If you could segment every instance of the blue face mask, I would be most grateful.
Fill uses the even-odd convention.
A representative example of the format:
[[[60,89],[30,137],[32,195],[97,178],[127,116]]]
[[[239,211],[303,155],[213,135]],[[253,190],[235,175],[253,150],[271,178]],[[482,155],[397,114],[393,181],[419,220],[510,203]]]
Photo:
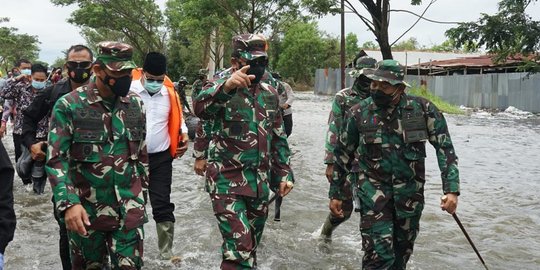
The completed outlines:
[[[147,80],[145,80],[144,87],[148,92],[153,94],[159,92],[161,89],[163,85],[163,83],[158,82],[154,81],[150,82]]]
[[[46,82],[45,81],[41,82],[40,82],[33,80],[32,83],[32,87],[35,89],[41,90],[41,89],[45,88],[46,84]]]
[[[31,69],[22,69],[21,72],[21,74],[26,75],[31,75]]]

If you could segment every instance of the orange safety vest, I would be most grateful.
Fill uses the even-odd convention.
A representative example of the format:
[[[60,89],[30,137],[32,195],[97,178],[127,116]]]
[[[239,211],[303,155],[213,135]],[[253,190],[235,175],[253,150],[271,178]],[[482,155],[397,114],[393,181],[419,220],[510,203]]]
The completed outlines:
[[[180,135],[181,133],[181,126],[183,114],[180,99],[178,94],[175,90],[173,83],[168,76],[165,76],[164,82],[163,84],[166,88],[168,92],[170,104],[170,108],[168,126],[168,131],[170,139],[170,148],[169,148],[171,156],[174,158],[176,157],[176,150],[179,143],[182,139]],[[142,76],[143,73],[142,68],[137,68],[132,71],[133,80],[139,80]]]

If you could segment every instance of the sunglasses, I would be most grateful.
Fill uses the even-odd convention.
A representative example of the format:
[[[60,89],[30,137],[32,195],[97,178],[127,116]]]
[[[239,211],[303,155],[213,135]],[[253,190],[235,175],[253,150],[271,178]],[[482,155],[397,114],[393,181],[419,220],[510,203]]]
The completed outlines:
[[[79,62],[75,61],[67,61],[66,65],[68,66],[66,67],[73,69],[77,68],[86,69],[90,68],[92,66],[92,62],[90,61],[83,61]]]
[[[260,66],[267,66],[268,62],[268,60],[267,59],[263,57],[259,57],[259,58],[254,59],[247,62],[248,65],[253,66],[251,65]]]

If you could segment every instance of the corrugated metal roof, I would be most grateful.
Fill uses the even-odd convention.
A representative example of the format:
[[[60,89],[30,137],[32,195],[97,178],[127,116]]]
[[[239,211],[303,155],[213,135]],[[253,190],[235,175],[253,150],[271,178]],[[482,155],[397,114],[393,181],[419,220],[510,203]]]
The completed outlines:
[[[429,62],[420,63],[420,67],[425,67],[432,66],[430,67],[451,68],[461,67],[482,68],[496,67],[507,66],[514,66],[523,62],[524,58],[520,56],[510,57],[507,58],[506,62],[502,63],[494,63],[494,55],[482,55],[480,56],[468,57],[464,57],[452,59],[444,60],[437,60]],[[413,66],[418,66],[417,64]]]

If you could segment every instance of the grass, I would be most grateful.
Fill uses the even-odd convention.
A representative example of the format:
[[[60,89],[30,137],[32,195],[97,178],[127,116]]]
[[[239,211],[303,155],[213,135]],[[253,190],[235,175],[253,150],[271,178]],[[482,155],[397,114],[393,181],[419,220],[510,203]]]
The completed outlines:
[[[436,105],[436,107],[441,111],[450,114],[464,114],[466,113],[457,106],[444,101],[439,97],[435,95],[428,90],[424,88],[420,87],[413,87],[408,90],[407,93],[416,96],[424,97]]]

